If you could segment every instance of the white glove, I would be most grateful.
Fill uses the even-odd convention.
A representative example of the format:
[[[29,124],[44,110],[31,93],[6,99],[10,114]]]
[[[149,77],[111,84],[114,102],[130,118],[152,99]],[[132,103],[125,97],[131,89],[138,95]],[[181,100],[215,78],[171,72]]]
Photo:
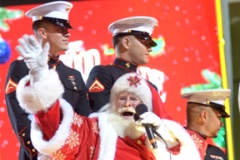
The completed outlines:
[[[162,122],[160,118],[152,112],[146,112],[144,113],[139,116],[141,119],[139,122],[141,124],[150,124],[154,126],[155,127],[156,127],[160,126],[161,122]]]
[[[135,126],[137,130],[144,132],[146,132],[145,127],[141,124],[150,124],[156,129],[160,127],[161,123],[162,122],[160,118],[152,112],[146,112],[144,113],[139,116],[141,118],[135,122],[138,124]]]
[[[30,70],[30,79],[31,83],[34,83],[39,81],[43,78],[48,74],[48,65],[47,65],[49,49],[50,47],[48,43],[45,44],[43,48],[42,48],[40,44],[33,35],[24,35],[23,37],[18,39],[19,44],[16,48],[16,49],[23,58],[25,62]]]
[[[154,126],[156,130],[162,137],[166,142],[170,148],[177,145],[178,143],[178,142],[174,136],[172,134],[164,123],[157,115],[152,112],[147,112],[143,113],[143,114],[139,116],[142,120],[139,121],[140,124],[152,124],[153,128]],[[139,131],[141,129],[137,127]],[[159,139],[158,137],[157,139]]]

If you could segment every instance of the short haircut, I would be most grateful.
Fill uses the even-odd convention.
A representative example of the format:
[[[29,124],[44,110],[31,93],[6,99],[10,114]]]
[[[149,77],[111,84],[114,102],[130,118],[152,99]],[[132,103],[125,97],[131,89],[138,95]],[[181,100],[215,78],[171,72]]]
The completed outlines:
[[[112,39],[112,41],[114,48],[117,46],[125,35],[124,35],[118,34],[120,35],[115,35]]]
[[[35,31],[41,27],[43,23],[43,21],[39,20],[38,21],[34,21],[32,25],[32,29]]]
[[[133,34],[123,33],[122,34],[118,34],[116,35],[112,38],[112,42],[114,46],[114,48],[117,47],[117,46],[123,38],[127,36],[131,36]]]
[[[186,114],[187,122],[189,123],[194,119],[195,119],[197,115],[201,113],[202,110],[206,109],[206,106],[202,105],[201,105],[197,103],[188,102],[187,105]]]
[[[43,20],[37,20],[39,21],[34,21],[32,25],[32,28],[36,36],[39,38],[39,36],[37,32],[38,29],[42,27],[42,28],[46,28],[47,25],[45,25],[49,23],[48,22]]]

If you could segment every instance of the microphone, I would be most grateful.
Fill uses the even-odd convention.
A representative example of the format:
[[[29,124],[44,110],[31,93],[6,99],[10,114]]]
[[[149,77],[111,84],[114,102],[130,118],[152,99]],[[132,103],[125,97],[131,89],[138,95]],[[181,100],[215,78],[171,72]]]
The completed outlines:
[[[152,127],[152,125],[150,124],[142,124],[145,128],[149,141],[153,148],[156,149],[157,147],[157,142],[156,142]],[[139,106],[138,104],[136,108],[135,111],[136,109],[136,114],[134,116],[134,120],[136,121],[141,118],[139,116],[144,113],[149,111],[148,110],[148,109],[146,105],[144,104],[139,104]]]

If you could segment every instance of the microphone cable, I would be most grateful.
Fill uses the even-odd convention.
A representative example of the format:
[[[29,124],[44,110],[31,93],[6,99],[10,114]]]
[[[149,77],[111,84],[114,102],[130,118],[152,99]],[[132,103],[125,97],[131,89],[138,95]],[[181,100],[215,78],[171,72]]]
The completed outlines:
[[[172,160],[172,158],[169,146],[168,145],[162,136],[154,129],[152,129],[154,133],[155,134],[161,139],[162,139],[166,146],[170,155],[170,160]]]

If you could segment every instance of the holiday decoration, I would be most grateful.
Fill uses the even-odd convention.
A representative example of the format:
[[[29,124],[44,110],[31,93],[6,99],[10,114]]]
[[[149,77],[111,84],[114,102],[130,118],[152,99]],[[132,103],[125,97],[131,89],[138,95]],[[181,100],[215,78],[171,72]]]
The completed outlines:
[[[220,76],[214,72],[209,71],[211,70],[205,69],[201,72],[203,78],[209,83],[199,84],[195,84],[188,86],[190,87],[185,87],[181,89],[181,93],[186,93],[190,91],[197,91],[211,89],[218,89],[222,88],[222,81]]]
[[[2,38],[1,37],[0,35],[0,64],[4,64],[5,63],[9,60],[11,53],[11,49],[8,43]]]
[[[8,24],[7,25],[7,21],[11,20],[15,20],[20,18],[24,16],[22,15],[24,15],[22,10],[12,10],[1,7],[0,8],[0,31],[6,32],[10,30],[10,28]]]
[[[153,38],[153,39],[157,44],[157,46],[156,47],[152,47],[152,52],[150,52],[150,56],[154,58],[155,58],[164,54],[165,54],[165,46],[166,44],[163,36],[160,35],[158,38]]]

